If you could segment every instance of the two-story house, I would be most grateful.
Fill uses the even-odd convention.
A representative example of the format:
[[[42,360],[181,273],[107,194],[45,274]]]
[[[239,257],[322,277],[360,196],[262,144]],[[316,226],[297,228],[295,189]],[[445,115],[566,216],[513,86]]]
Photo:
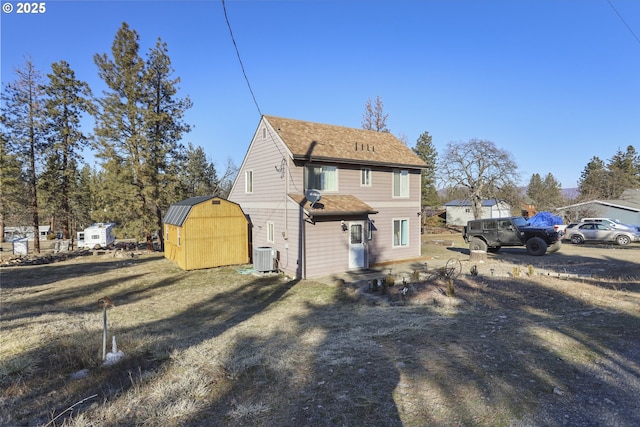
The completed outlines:
[[[269,116],[263,116],[251,142],[228,199],[239,204],[250,219],[252,230],[250,239],[254,248],[271,247],[277,249],[279,270],[296,277],[309,278],[358,269],[365,269],[378,263],[415,258],[421,256],[420,216],[421,208],[420,175],[425,163],[392,134]]]

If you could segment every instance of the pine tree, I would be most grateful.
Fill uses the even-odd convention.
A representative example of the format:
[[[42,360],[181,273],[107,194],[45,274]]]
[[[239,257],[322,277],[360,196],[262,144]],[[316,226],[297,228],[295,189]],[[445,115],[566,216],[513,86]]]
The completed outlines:
[[[541,176],[537,173],[533,173],[531,177],[527,189],[527,196],[531,198],[536,204],[538,199],[541,195],[544,190]]]
[[[106,204],[104,216],[125,225],[122,231],[138,236],[140,232],[150,246],[153,233],[161,229],[162,215],[175,196],[178,186],[177,165],[182,159],[184,149],[179,142],[183,135],[191,129],[183,120],[184,112],[192,106],[189,98],[181,99],[176,97],[178,80],[171,77],[173,73],[165,44],[160,39],[150,51],[145,62],[139,55],[139,35],[124,22],[116,34],[112,47],[112,59],[105,54],[94,56],[94,60],[99,69],[99,74],[109,88],[99,102],[100,110],[97,116],[96,134],[99,147],[98,157],[102,160],[105,181],[104,188],[97,193],[98,203]]]
[[[124,22],[117,32],[111,50],[112,59],[106,54],[94,55],[94,61],[99,69],[98,73],[107,86],[103,96],[98,102],[99,110],[96,118],[97,156],[101,161],[101,165],[105,172],[105,188],[101,189],[96,202],[103,205],[93,215],[94,220],[117,222],[121,227],[137,234],[142,231],[148,232],[152,218],[146,207],[144,190],[145,184],[144,161],[143,157],[146,144],[145,112],[147,107],[144,83],[144,61],[139,55],[139,35]]]
[[[638,155],[634,147],[629,145],[624,153],[620,148],[609,161],[607,165],[608,172],[609,194],[609,198],[618,198],[624,190],[637,188],[640,183],[640,176],[638,173]]]
[[[47,114],[48,136],[49,140],[46,165],[40,183],[46,204],[50,209],[52,215],[59,214],[61,218],[63,238],[68,239],[71,235],[70,224],[72,216],[72,204],[73,188],[76,184],[78,173],[78,164],[82,159],[81,151],[88,145],[88,139],[80,129],[80,122],[84,113],[94,113],[94,106],[91,100],[92,94],[87,83],[77,80],[74,72],[65,60],[52,64],[52,73],[48,74],[49,82],[44,88],[47,98],[45,102],[45,107]]]
[[[185,160],[182,166],[179,174],[183,191],[184,198],[198,196],[219,195],[218,179],[217,172],[213,163],[208,161],[205,153],[203,147],[194,147],[190,142],[185,154]]]
[[[413,150],[415,154],[423,160],[428,165],[421,171],[421,200],[422,206],[429,206],[434,207],[440,205],[440,200],[435,186],[436,176],[437,152],[432,142],[432,138],[427,131],[420,135]]]
[[[190,126],[183,121],[184,113],[193,105],[188,97],[183,99],[176,97],[180,78],[172,78],[173,71],[166,44],[159,39],[155,46],[150,52],[146,63],[145,80],[148,103],[145,118],[145,124],[147,128],[147,148],[144,152],[144,169],[147,175],[145,180],[148,184],[143,189],[149,209],[153,214],[157,231],[162,229],[163,214],[174,201],[175,191],[166,191],[175,188],[178,182],[177,169],[177,162],[184,156],[184,148],[180,143],[182,136],[190,131]],[[163,251],[163,233],[159,232],[160,244]],[[150,243],[151,233],[147,233],[147,239]]]
[[[79,228],[83,229],[91,223],[91,212],[97,208],[93,202],[94,187],[93,183],[95,180],[94,175],[98,173],[88,165],[84,164],[78,173],[75,185],[71,188],[72,192],[71,201],[72,204],[71,209],[74,214],[73,219],[75,223],[72,229],[75,230]]]
[[[562,187],[559,181],[549,172],[545,177],[543,184],[545,189],[545,195],[544,204],[542,207],[544,210],[551,211],[563,205],[566,201],[562,193]]]
[[[0,242],[4,242],[4,237],[5,221],[9,220],[12,223],[20,223],[21,219],[20,214],[26,201],[24,197],[26,186],[21,170],[21,165],[19,160],[15,155],[10,152],[8,141],[3,133],[0,134]]]
[[[15,154],[22,164],[25,175],[27,179],[28,201],[34,234],[34,253],[40,253],[38,195],[37,184],[38,180],[37,171],[46,150],[45,125],[45,114],[43,102],[42,77],[29,57],[23,66],[16,69],[16,80],[7,84],[2,93],[3,102],[2,106],[3,134],[6,138],[11,152]]]
[[[578,184],[580,195],[579,199],[583,201],[593,199],[607,198],[608,194],[607,185],[607,177],[608,173],[602,160],[598,156],[593,156],[592,158],[582,171]]]
[[[539,174],[535,173],[531,178],[527,190],[527,194],[533,201],[538,211],[550,211],[560,206],[564,203],[564,198],[562,195],[561,186],[560,184],[551,173],[548,173],[543,180]]]

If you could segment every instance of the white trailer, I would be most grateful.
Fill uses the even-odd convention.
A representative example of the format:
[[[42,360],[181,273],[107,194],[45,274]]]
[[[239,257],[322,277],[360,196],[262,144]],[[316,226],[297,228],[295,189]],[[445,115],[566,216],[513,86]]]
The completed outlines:
[[[106,248],[112,245],[115,241],[115,237],[113,233],[114,223],[95,223],[88,227],[82,232],[84,239],[80,239],[80,233],[78,233],[78,248],[98,249],[102,248]]]

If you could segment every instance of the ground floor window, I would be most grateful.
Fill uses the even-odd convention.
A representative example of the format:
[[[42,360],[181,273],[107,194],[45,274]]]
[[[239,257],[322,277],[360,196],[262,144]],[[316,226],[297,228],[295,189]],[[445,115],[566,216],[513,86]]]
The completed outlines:
[[[362,244],[363,242],[363,225],[359,223],[355,223],[357,224],[351,224],[350,233],[350,243],[353,244]]]
[[[272,242],[274,242],[274,233],[275,235],[274,228],[274,223],[272,222],[267,222],[267,241]]]
[[[408,219],[397,219],[393,221],[393,247],[400,247],[408,245]]]

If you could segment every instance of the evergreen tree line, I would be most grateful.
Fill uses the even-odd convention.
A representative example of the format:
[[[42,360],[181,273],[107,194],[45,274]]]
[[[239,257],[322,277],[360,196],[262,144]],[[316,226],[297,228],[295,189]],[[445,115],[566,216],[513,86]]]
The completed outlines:
[[[220,177],[213,162],[208,159],[202,147],[185,146],[180,142],[192,127],[184,121],[185,112],[193,106],[190,98],[178,96],[180,79],[175,77],[166,45],[161,39],[144,55],[140,54],[139,35],[124,22],[115,35],[110,54],[95,54],[93,60],[106,87],[101,96],[94,96],[88,84],[77,79],[69,64],[64,59],[51,65],[51,72],[44,77],[29,58],[15,70],[16,79],[4,85],[2,95],[0,147],[0,237],[4,236],[4,225],[32,225],[36,231],[40,224],[50,224],[67,239],[92,222],[116,222],[118,237],[144,238],[150,245],[153,235],[161,230],[163,214],[171,204],[188,197],[210,195],[227,197],[238,168],[228,159],[223,173]],[[100,167],[84,164],[83,153],[91,148]],[[87,116],[95,120],[93,132],[88,134],[80,122]],[[33,250],[40,252],[37,232]]]

